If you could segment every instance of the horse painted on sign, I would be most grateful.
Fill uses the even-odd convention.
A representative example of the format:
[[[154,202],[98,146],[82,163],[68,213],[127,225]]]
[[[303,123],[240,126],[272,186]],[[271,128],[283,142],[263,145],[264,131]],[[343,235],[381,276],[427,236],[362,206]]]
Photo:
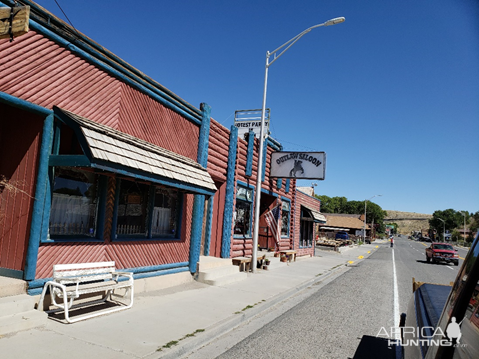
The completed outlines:
[[[296,160],[294,162],[294,166],[291,170],[289,174],[290,177],[296,177],[296,172],[301,171],[301,174],[304,174],[304,170],[302,166],[302,161]]]

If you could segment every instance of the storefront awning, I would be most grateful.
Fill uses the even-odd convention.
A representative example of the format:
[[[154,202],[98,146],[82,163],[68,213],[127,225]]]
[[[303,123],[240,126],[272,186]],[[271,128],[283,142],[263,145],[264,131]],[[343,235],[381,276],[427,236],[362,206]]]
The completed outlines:
[[[326,217],[318,211],[315,210],[304,206],[301,208],[308,212],[314,223],[321,223],[325,224],[326,222]]]
[[[79,140],[88,162],[87,166],[142,179],[182,189],[188,192],[202,194],[211,195],[216,192],[216,187],[211,177],[203,167],[193,160],[129,135],[92,121],[68,111],[54,107],[54,112],[57,117],[73,129]],[[64,158],[69,156],[51,156],[50,162],[65,163]]]

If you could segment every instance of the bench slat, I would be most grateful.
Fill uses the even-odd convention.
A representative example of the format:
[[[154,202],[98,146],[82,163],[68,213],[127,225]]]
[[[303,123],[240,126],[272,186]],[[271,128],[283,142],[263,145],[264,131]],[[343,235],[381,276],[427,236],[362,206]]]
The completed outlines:
[[[109,262],[99,262],[87,263],[65,264],[57,264],[53,266],[53,270],[68,270],[83,269],[94,268],[111,267],[115,268],[115,264],[114,260]]]
[[[54,271],[54,278],[60,278],[67,277],[80,276],[94,274],[110,274],[116,270],[112,266],[107,268],[83,269],[79,270],[70,270],[58,271]]]

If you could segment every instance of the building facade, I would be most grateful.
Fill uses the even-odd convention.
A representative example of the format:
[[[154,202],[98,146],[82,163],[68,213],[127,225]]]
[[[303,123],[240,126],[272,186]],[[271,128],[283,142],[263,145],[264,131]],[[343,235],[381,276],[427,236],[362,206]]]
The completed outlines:
[[[200,255],[227,258],[252,255],[252,235],[255,191],[261,190],[259,247],[275,250],[301,249],[299,254],[308,254],[311,249],[297,238],[302,223],[295,213],[307,199],[296,193],[295,180],[269,178],[271,152],[283,149],[278,142],[269,137],[265,140],[261,189],[256,188],[259,141],[252,132],[239,139],[236,127],[228,129],[211,119],[209,106],[204,103],[196,108],[35,4],[31,2],[30,31],[18,37],[0,40],[0,149],[0,275],[27,280],[30,294],[38,294],[46,281],[51,277],[53,264],[107,261],[115,261],[117,268],[133,272],[136,279],[179,273],[195,273]],[[274,237],[265,219],[267,213],[277,207],[281,209],[278,219],[279,236]],[[0,0],[0,6],[14,6],[11,0]],[[311,211],[320,210],[316,203],[311,206]]]

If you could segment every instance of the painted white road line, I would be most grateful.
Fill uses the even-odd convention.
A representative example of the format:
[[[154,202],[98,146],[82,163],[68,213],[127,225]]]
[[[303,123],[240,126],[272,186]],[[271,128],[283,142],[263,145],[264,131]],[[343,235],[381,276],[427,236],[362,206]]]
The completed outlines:
[[[455,269],[449,266],[445,266],[448,268],[452,270],[453,270]]]
[[[393,273],[393,303],[394,301],[393,307],[394,323],[394,327],[397,328],[399,327],[399,307],[398,288],[397,281],[396,268],[395,264],[394,247],[392,250]],[[399,333],[395,333],[396,338],[394,339],[400,339]]]

